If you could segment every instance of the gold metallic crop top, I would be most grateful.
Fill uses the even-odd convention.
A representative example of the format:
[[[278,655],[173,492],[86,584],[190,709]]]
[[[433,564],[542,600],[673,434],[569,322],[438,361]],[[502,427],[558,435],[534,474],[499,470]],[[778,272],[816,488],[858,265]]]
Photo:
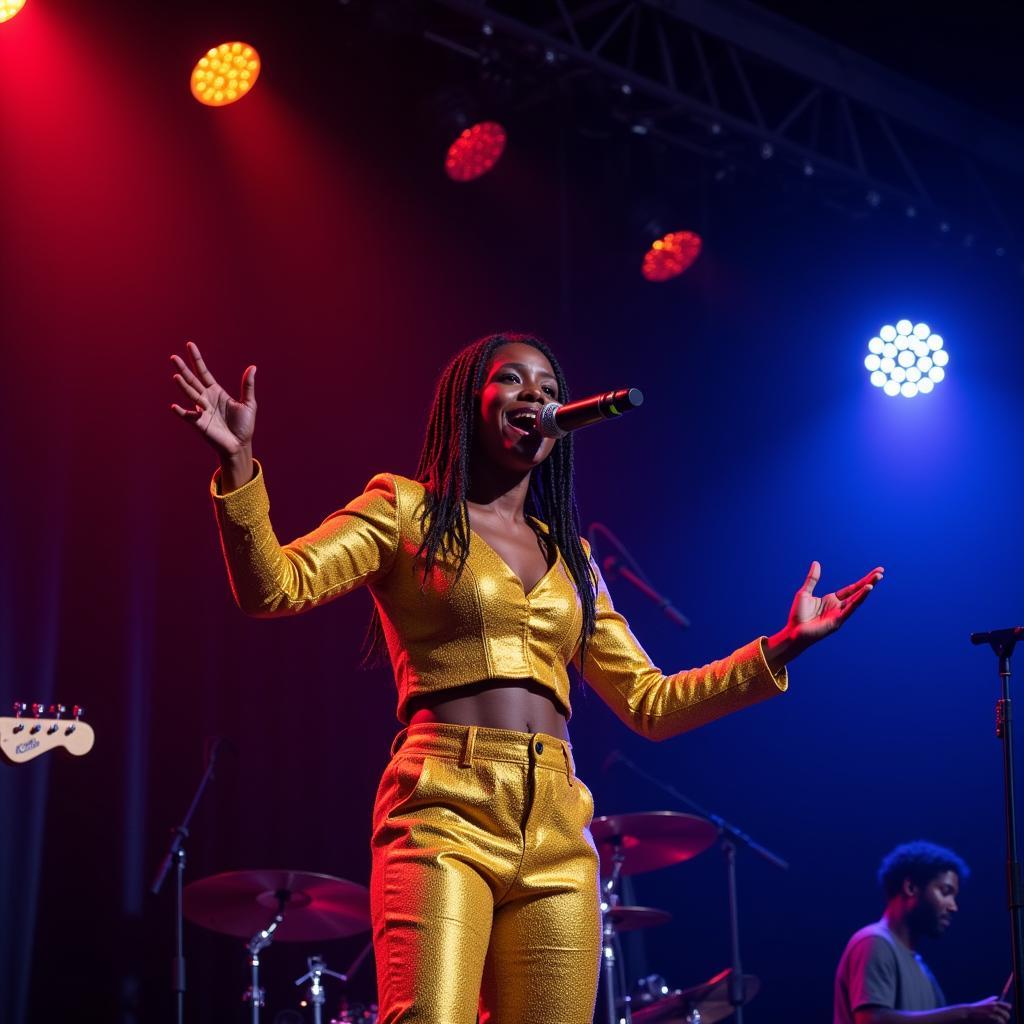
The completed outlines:
[[[422,538],[419,514],[425,492],[421,483],[388,473],[373,477],[362,494],[326,519],[318,529],[282,547],[272,529],[262,470],[258,465],[253,480],[227,495],[219,495],[219,473],[211,488],[232,589],[240,608],[255,616],[295,615],[367,584],[379,610],[398,689],[398,718],[406,723],[411,699],[488,679],[530,679],[549,689],[566,714],[570,714],[568,663],[577,659],[583,615],[577,590],[560,555],[529,594],[501,557],[478,535],[472,532],[468,558],[459,581],[441,556],[426,581],[417,554]],[[707,666],[667,676],[654,666],[617,612],[599,575],[596,632],[588,644],[583,677],[632,729],[653,739],[667,738],[787,689],[786,670],[774,676],[765,661],[760,639]]]

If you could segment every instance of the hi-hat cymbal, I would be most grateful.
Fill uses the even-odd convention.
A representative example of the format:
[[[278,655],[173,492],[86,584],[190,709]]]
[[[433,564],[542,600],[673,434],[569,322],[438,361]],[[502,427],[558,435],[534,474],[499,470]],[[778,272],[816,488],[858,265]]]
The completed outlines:
[[[639,906],[623,906],[619,905],[606,911],[605,916],[611,919],[614,931],[621,932],[630,931],[660,925],[669,922],[672,916],[669,912],[654,908]]]
[[[716,826],[706,819],[695,815],[665,811],[658,811],[598,817],[591,823],[591,830],[600,855],[602,875],[606,877],[612,873],[614,850],[618,847],[624,855],[621,874],[630,875],[657,869],[687,860],[698,855],[714,843],[718,834]]]
[[[184,914],[192,922],[221,933],[248,939],[270,924],[283,903],[284,919],[274,933],[274,941],[320,941],[340,938],[364,932],[370,928],[368,889],[356,883],[324,874],[276,870],[247,870],[222,873],[193,882],[184,889]]]
[[[699,1011],[703,1024],[714,1024],[731,1016],[736,1011],[729,1000],[728,987],[732,969],[726,969],[704,983],[672,994],[648,1006],[637,1008],[632,1011],[633,1024],[685,1024],[687,1016],[695,1009]],[[753,975],[744,975],[744,1005],[750,1002],[760,991],[760,979]]]

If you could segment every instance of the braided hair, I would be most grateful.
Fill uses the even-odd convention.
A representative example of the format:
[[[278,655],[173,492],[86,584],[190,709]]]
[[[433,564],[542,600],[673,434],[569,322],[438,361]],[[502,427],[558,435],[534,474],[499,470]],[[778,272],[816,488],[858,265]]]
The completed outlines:
[[[425,500],[421,516],[423,539],[416,556],[423,558],[424,580],[440,557],[454,559],[455,579],[460,578],[469,554],[470,532],[466,498],[469,487],[469,463],[476,431],[479,395],[492,355],[501,346],[514,343],[529,345],[543,354],[552,366],[561,403],[569,400],[568,388],[561,367],[545,343],[533,335],[508,332],[486,336],[458,352],[440,375],[429,415],[426,433],[415,477],[425,488]],[[557,440],[549,457],[531,475],[525,511],[547,524],[549,541],[557,548],[575,585],[582,605],[583,625],[580,640],[580,666],[585,658],[587,640],[594,634],[596,618],[596,578],[581,542],[579,517],[574,491],[572,434]],[[386,648],[379,613],[375,606],[367,634],[367,661],[381,660]]]

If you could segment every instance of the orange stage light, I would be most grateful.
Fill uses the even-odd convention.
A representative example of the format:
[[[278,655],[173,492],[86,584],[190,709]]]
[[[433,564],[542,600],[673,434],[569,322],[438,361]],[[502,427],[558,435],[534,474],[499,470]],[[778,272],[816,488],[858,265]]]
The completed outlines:
[[[475,124],[464,130],[449,148],[445,163],[446,172],[453,181],[466,182],[479,177],[491,170],[502,155],[506,142],[506,132],[502,125],[492,120]]]
[[[245,96],[252,88],[260,72],[260,58],[254,48],[242,42],[230,42],[211,48],[195,65],[191,78],[191,92],[200,103],[211,106],[222,106],[235,102]]]
[[[0,0],[0,23],[6,22],[20,12],[24,5],[25,0]]]
[[[661,282],[677,276],[690,267],[700,254],[702,243],[700,236],[693,232],[683,231],[670,233],[653,242],[643,259],[642,272],[646,279],[653,282]]]

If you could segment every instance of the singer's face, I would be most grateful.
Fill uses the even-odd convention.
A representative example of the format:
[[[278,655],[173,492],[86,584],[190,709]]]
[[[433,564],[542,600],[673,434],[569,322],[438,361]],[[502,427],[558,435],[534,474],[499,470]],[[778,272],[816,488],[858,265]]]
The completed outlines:
[[[550,455],[555,443],[554,439],[542,437],[534,430],[516,426],[516,415],[524,410],[534,412],[549,402],[559,401],[558,386],[551,364],[544,354],[532,346],[521,343],[510,343],[496,349],[488,366],[480,396],[477,444],[479,452],[502,467],[519,470],[529,470],[543,462]]]

